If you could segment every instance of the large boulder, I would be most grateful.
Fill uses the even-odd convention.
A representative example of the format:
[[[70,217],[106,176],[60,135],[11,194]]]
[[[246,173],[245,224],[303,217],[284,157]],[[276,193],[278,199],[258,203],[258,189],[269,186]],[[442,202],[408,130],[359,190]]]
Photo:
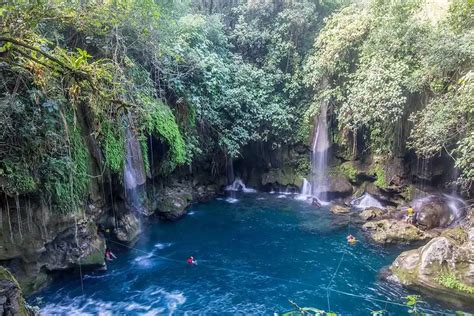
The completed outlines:
[[[46,250],[42,255],[41,261],[45,263],[44,267],[49,271],[58,270],[63,270],[72,268],[79,264],[84,267],[102,267],[104,264],[105,240],[98,235],[95,223],[85,220],[79,220],[76,226],[71,227],[60,233],[56,237],[53,241],[45,245]]]
[[[339,204],[335,203],[331,205],[330,210],[333,214],[346,214],[350,212],[350,207],[347,206],[343,204]]]
[[[328,181],[328,185],[322,193],[330,199],[342,197],[346,197],[351,195],[353,191],[353,188],[351,184],[346,177],[338,175],[334,176],[331,176]]]
[[[470,229],[469,236],[463,229],[458,228],[445,231],[442,235],[431,240],[426,245],[416,249],[404,252],[398,256],[389,269],[393,274],[393,279],[402,284],[409,287],[419,288],[441,293],[445,293],[452,296],[458,297],[464,300],[474,303],[474,228]]]
[[[367,223],[363,225],[363,230],[369,233],[371,237],[375,242],[384,244],[393,243],[409,243],[417,241],[424,240],[429,237],[426,233],[414,226],[405,222],[392,219],[383,219],[383,220],[367,222]]]
[[[363,210],[359,215],[364,221],[374,220],[374,219],[382,217],[385,213],[384,210],[381,209],[376,207],[370,207],[368,208]]]
[[[442,228],[448,227],[450,225],[455,221],[456,217],[446,203],[441,198],[437,197],[430,197],[423,200],[426,200],[419,203],[415,203],[416,217],[417,224],[421,226],[425,229],[430,229],[439,227]]]
[[[39,315],[39,309],[28,306],[23,298],[23,294],[18,283],[11,273],[6,269],[0,266],[0,315],[5,316],[15,316],[17,315],[22,316]]]
[[[181,217],[186,214],[186,210],[188,206],[189,206],[193,199],[193,191],[192,187],[190,183],[178,183],[178,182],[166,187],[162,190],[157,198],[156,211],[159,217],[168,220],[175,220]]]
[[[116,238],[120,241],[130,243],[136,240],[138,236],[141,232],[141,228],[140,221],[134,213],[126,213],[120,215],[117,220],[117,225],[114,231],[115,231]]]

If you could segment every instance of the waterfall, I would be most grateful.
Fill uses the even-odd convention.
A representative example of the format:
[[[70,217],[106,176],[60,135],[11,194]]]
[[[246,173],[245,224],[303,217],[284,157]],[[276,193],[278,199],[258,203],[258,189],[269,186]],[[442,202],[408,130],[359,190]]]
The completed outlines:
[[[296,199],[301,200],[305,200],[312,196],[312,191],[311,184],[305,177],[303,180],[303,184],[299,195],[296,198]]]
[[[383,209],[383,206],[378,200],[368,193],[365,193],[360,197],[351,201],[351,205],[359,209],[365,209],[370,207],[374,207],[378,208]]]
[[[243,182],[241,179],[237,178],[233,181],[234,182],[226,187],[226,191],[234,192],[238,191],[241,191],[245,193],[255,193],[256,191],[255,189],[247,187]]]
[[[467,207],[467,204],[464,200],[453,194],[443,194],[444,199],[446,204],[448,207],[456,220],[460,219],[465,216]]]
[[[127,127],[125,140],[126,154],[124,168],[124,182],[127,199],[130,205],[131,206],[139,210],[141,209],[141,204],[138,192],[137,187],[144,184],[146,180],[146,176],[144,167],[142,154],[140,144],[129,127]]]
[[[327,186],[327,168],[328,162],[329,144],[327,120],[327,116],[328,100],[322,100],[320,106],[320,113],[317,119],[315,133],[313,140],[311,156],[311,194],[318,199],[323,201],[327,200],[326,192]],[[328,84],[326,79],[323,79],[322,88],[324,89]]]

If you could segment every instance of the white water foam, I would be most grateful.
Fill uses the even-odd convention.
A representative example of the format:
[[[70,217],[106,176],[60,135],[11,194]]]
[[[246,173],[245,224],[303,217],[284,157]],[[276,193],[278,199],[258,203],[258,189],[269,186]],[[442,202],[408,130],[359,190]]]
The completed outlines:
[[[382,204],[374,197],[368,193],[364,193],[362,196],[351,201],[351,205],[359,209],[365,209],[370,207],[374,207],[382,209],[384,208]]]
[[[241,191],[245,193],[255,193],[257,192],[255,189],[248,187],[244,184],[242,180],[237,178],[234,181],[231,185],[229,185],[226,187],[226,191]]]

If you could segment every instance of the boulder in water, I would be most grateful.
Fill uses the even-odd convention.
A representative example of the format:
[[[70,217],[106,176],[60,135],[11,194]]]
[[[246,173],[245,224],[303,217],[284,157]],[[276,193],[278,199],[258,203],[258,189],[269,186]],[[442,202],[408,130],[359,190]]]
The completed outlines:
[[[372,207],[378,208],[381,209],[383,208],[382,204],[375,198],[368,193],[365,193],[361,196],[351,201],[350,204],[359,209],[366,209]]]
[[[193,191],[190,183],[178,183],[178,182],[164,188],[160,193],[157,199],[156,211],[159,217],[168,220],[175,220],[181,217],[186,214],[186,210],[189,205],[193,199]]]
[[[134,213],[127,213],[120,216],[117,221],[117,228],[115,229],[115,233],[118,240],[129,243],[135,241],[140,233],[141,233],[141,229],[139,220]]]
[[[368,222],[363,225],[363,230],[367,231],[375,242],[384,244],[393,243],[408,243],[417,241],[424,240],[429,237],[426,233],[414,226],[405,222],[392,219],[383,219],[385,220],[374,221]]]
[[[77,226],[71,227],[58,234],[54,240],[45,245],[46,250],[42,255],[42,261],[46,261],[45,268],[50,271],[55,270],[63,270],[72,268],[80,263],[84,267],[102,267],[104,264],[105,240],[98,235],[97,230],[97,226],[92,222],[85,220],[79,220]]]
[[[381,209],[376,207],[369,207],[361,212],[359,215],[364,221],[367,221],[379,218],[385,214],[384,210]]]
[[[411,287],[430,290],[432,292],[446,294],[437,296],[446,299],[446,296],[453,296],[459,298],[463,301],[474,302],[474,228],[471,228],[469,234],[460,228],[445,230],[442,235],[431,240],[426,245],[414,250],[406,251],[399,255],[390,268],[394,276],[396,281],[406,286]]]

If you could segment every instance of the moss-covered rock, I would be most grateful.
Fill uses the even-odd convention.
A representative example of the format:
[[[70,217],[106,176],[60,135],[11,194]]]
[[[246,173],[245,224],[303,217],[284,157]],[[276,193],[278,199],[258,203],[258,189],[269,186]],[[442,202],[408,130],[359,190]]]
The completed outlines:
[[[164,188],[157,197],[156,212],[159,216],[165,219],[170,220],[175,220],[183,216],[186,212],[187,208],[193,199],[193,189],[191,183],[183,182],[174,182]]]
[[[141,228],[140,221],[134,213],[126,213],[120,215],[117,220],[117,225],[114,231],[117,239],[124,242],[130,243],[136,240],[138,236],[141,232]],[[104,252],[102,252],[102,259],[104,256]]]
[[[264,186],[271,184],[278,184],[282,186],[290,186],[301,187],[303,183],[303,176],[299,175],[297,171],[289,166],[286,166],[282,168],[273,168],[268,171],[262,175],[262,180],[261,184]]]
[[[384,244],[393,243],[409,243],[424,240],[430,236],[426,234],[421,230],[414,226],[403,221],[399,221],[394,219],[384,219],[384,220],[369,222],[363,225],[363,229],[369,233],[371,237],[375,242]]]
[[[466,232],[461,227],[444,232],[442,235],[431,240],[426,245],[414,250],[406,251],[399,255],[390,268],[397,281],[406,286],[420,288],[461,298],[463,301],[474,302],[474,247],[473,243],[474,231],[470,232],[468,237]]]
[[[6,269],[0,266],[0,315],[4,315],[8,316],[13,315],[27,316],[34,315],[39,315],[38,309],[28,306],[24,300],[22,291],[18,283],[11,273]]]

